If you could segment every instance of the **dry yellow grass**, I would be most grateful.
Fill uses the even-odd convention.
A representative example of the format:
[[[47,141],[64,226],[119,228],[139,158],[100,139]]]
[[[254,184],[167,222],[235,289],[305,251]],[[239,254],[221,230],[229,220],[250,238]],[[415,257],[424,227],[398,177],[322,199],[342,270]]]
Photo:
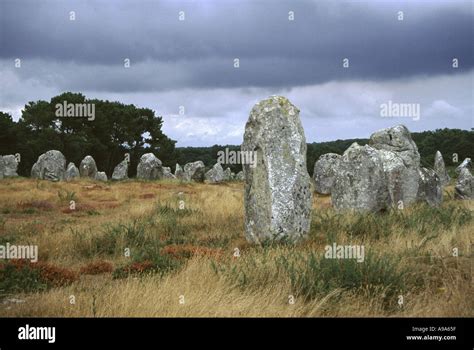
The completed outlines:
[[[68,183],[53,183],[28,179],[9,179],[0,181],[0,238],[2,243],[14,238],[16,244],[38,244],[40,260],[52,265],[78,271],[81,267],[98,260],[110,261],[115,268],[128,264],[131,258],[119,253],[131,240],[117,235],[117,251],[93,255],[96,239],[104,243],[111,226],[146,221],[146,228],[138,240],[158,242],[163,251],[194,253],[183,257],[177,256],[180,266],[163,274],[155,273],[136,274],[123,278],[113,278],[112,274],[82,275],[71,284],[38,292],[17,293],[13,296],[25,302],[0,304],[0,316],[63,316],[67,317],[90,316],[284,316],[472,316],[474,299],[471,276],[474,223],[474,203],[449,200],[453,188],[448,188],[443,211],[438,215],[446,215],[438,222],[419,223],[415,221],[406,224],[403,219],[423,215],[425,208],[405,208],[404,217],[390,218],[386,213],[366,219],[351,213],[340,215],[331,210],[329,197],[315,195],[312,231],[309,240],[297,245],[277,245],[263,248],[250,246],[244,239],[243,214],[243,183],[232,183],[219,185],[129,181],[107,184],[84,180]],[[395,269],[407,269],[409,282],[405,290],[392,296],[387,307],[385,295],[393,286],[354,288],[332,287],[305,299],[276,261],[281,258],[298,254],[306,258],[312,252],[322,253],[327,242],[364,245],[376,257],[400,256]],[[181,199],[190,215],[157,214],[157,208],[178,208]],[[68,212],[70,198],[76,201],[77,211]],[[404,297],[403,307],[395,307],[399,293]],[[248,281],[239,281],[239,271],[244,273]],[[458,248],[460,257],[452,257],[453,248]],[[235,247],[239,249],[241,257],[233,257]],[[461,208],[451,215],[450,208]],[[434,213],[426,209],[427,216]],[[76,303],[70,303],[72,295]]]

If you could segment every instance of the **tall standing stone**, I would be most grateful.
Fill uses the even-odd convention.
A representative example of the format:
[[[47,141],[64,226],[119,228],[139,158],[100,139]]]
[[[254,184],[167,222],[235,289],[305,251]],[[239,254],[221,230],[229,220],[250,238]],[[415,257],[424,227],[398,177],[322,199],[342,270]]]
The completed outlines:
[[[67,167],[65,174],[65,179],[66,181],[70,181],[72,180],[80,177],[80,173],[78,168],[77,168],[73,162],[70,162]]]
[[[223,174],[224,176],[224,181],[231,181],[232,179],[232,172],[230,168],[228,168],[230,167],[226,168]]]
[[[468,167],[461,168],[461,170],[456,182],[455,189],[455,199],[470,200],[474,199],[474,178],[470,171]]]
[[[333,153],[328,153],[320,156],[316,162],[314,166],[313,179],[314,179],[315,187],[316,192],[323,194],[330,194],[334,181],[336,172],[337,172],[341,156],[337,154]]]
[[[100,181],[104,181],[105,183],[108,179],[108,178],[105,172],[97,172],[95,178],[95,180]]]
[[[6,155],[4,156],[3,157],[4,168],[3,175],[5,177],[16,177],[19,175],[17,174],[18,164],[19,164],[15,155]]]
[[[184,167],[184,177],[186,181],[204,182],[205,176],[205,166],[203,162],[201,161],[196,161],[191,163],[187,163]]]
[[[171,172],[171,168],[169,167],[162,167],[163,173],[163,179],[176,179],[176,176]]]
[[[331,193],[331,198],[333,206],[339,210],[351,210],[372,212],[376,212],[387,208],[389,204],[389,197],[387,189],[387,178],[385,174],[383,162],[378,151],[369,145],[361,146],[354,142],[344,153],[341,158],[339,163]]]
[[[310,177],[307,171],[306,162],[306,140],[299,116],[299,110],[284,97],[273,96],[256,104],[250,113],[249,119],[245,127],[244,139],[241,149],[247,152],[256,152],[257,161],[255,168],[248,164],[243,164],[245,180],[245,228],[247,240],[254,243],[260,243],[269,240],[284,240],[295,241],[306,236],[310,229],[312,201],[312,191],[310,185]]]
[[[51,150],[39,156],[37,162],[33,166],[31,172],[31,177],[52,181],[57,181],[64,180],[65,172],[66,160],[64,156],[60,151],[55,150]]]
[[[5,169],[5,164],[2,156],[0,156],[0,179],[3,179],[4,178],[4,174],[6,167]]]
[[[434,170],[437,174],[440,179],[442,185],[444,186],[448,184],[450,180],[450,178],[446,169],[444,160],[442,155],[440,151],[438,150],[435,155],[434,166]]]
[[[137,167],[137,178],[141,179],[154,180],[163,178],[162,162],[152,153],[147,153],[142,155],[140,159],[139,163]]]
[[[112,176],[112,180],[118,180],[116,181],[128,179],[128,171],[129,163],[127,159],[125,159],[117,165],[114,169]]]
[[[205,179],[207,182],[214,183],[218,183],[223,181],[224,179],[224,172],[222,167],[220,163],[218,161],[205,175]]]
[[[96,163],[93,157],[89,155],[88,155],[81,161],[79,169],[81,178],[82,177],[87,177],[93,179],[95,179],[97,174],[97,168]]]
[[[419,179],[420,181],[418,191],[418,200],[427,202],[431,206],[437,206],[442,203],[443,193],[443,186],[441,180],[439,176],[435,170],[429,169],[423,167],[419,169]]]
[[[461,173],[462,169],[467,168],[470,172],[472,169],[472,163],[471,158],[465,158],[464,160],[455,170],[456,173],[459,174]]]
[[[185,174],[183,169],[177,162],[175,169],[175,174],[174,174],[176,178],[180,180],[184,180],[185,178]]]
[[[30,175],[32,177],[30,178],[41,179],[40,168],[40,167],[37,161],[36,163],[33,164]]]
[[[416,144],[412,139],[409,131],[403,124],[393,127],[380,130],[372,134],[369,141],[369,145],[378,151],[382,160],[384,170],[386,174],[391,205],[396,207],[402,205],[407,205],[416,201],[418,192],[419,180],[420,156]]]

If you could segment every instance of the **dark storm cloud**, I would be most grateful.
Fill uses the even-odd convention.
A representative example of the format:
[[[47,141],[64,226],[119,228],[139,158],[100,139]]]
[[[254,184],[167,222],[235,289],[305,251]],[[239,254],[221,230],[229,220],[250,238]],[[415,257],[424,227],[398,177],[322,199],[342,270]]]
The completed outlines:
[[[431,75],[452,73],[451,61],[454,56],[460,60],[459,72],[473,68],[472,35],[473,12],[471,2],[424,2],[386,3],[382,2],[256,1],[113,1],[8,1],[1,2],[1,45],[0,58],[9,59],[20,57],[24,61],[31,60],[30,70],[26,62],[20,76],[30,77],[36,74],[41,81],[55,74],[55,82],[61,89],[92,89],[102,91],[146,91],[178,88],[247,87],[286,87],[315,84],[333,80],[360,79],[372,79],[381,80],[419,75]],[[133,66],[126,72],[123,67],[123,58],[130,58]],[[342,58],[350,58],[350,69],[342,69]],[[178,11],[185,11],[186,21],[178,21]],[[240,58],[240,69],[233,68],[233,58]],[[76,21],[69,21],[69,11],[76,11]],[[295,11],[295,21],[288,21],[288,11]],[[404,11],[404,21],[397,21],[398,10]]]

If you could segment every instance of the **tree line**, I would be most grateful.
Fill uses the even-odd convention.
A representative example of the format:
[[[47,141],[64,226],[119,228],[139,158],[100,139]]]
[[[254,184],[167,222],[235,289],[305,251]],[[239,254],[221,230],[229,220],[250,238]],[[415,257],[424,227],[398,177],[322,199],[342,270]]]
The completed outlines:
[[[113,101],[90,99],[79,93],[66,92],[47,101],[29,102],[23,109],[19,121],[15,122],[9,113],[0,112],[0,155],[20,153],[21,157],[18,173],[22,176],[29,176],[31,168],[40,154],[53,149],[61,151],[65,156],[68,162],[73,161],[78,167],[81,160],[87,155],[93,156],[100,171],[105,171],[109,177],[115,166],[124,159],[126,153],[130,154],[130,165],[129,176],[135,176],[136,167],[142,154],[152,152],[162,161],[164,166],[170,166],[174,172],[176,162],[182,165],[201,159],[208,168],[217,162],[218,152],[226,148],[236,151],[240,149],[240,145],[215,145],[208,147],[176,147],[176,141],[171,139],[162,132],[163,120],[161,116],[156,116],[153,110]],[[472,157],[474,148],[474,134],[472,130],[449,129],[445,128],[411,134],[419,149],[422,166],[432,167],[435,153],[438,149],[443,155],[447,166],[454,166],[467,157]],[[354,142],[364,145],[368,143],[368,139],[349,139],[326,142],[314,142],[307,145],[307,159],[308,171],[312,176],[314,164],[320,155],[331,152],[341,154]],[[93,120],[86,118],[57,117],[57,105],[64,105],[65,100],[69,104],[93,104],[95,113]],[[241,170],[241,164],[228,165],[235,174]]]

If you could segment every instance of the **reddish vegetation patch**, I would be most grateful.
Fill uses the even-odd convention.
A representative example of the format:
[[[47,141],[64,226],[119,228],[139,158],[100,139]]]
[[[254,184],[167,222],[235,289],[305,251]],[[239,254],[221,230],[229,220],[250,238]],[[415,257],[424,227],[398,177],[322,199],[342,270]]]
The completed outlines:
[[[42,279],[49,284],[56,287],[64,286],[69,284],[77,280],[78,276],[74,271],[43,262],[39,262],[33,263],[29,261],[25,260],[11,260],[11,264],[15,266],[18,269],[23,269],[28,268],[34,270],[39,270]]]
[[[38,200],[34,201],[20,202],[17,204],[17,208],[22,210],[29,209],[34,208],[32,209],[46,210],[50,210],[54,208],[53,204],[47,201],[43,200]]]
[[[161,249],[162,254],[165,254],[177,259],[190,258],[193,256],[204,256],[211,257],[217,259],[221,259],[224,255],[222,249],[203,247],[204,246],[181,245],[168,245]]]
[[[155,198],[155,194],[151,193],[145,193],[147,194],[140,195],[139,198],[142,199],[148,199]]]
[[[136,262],[132,263],[129,265],[122,268],[123,272],[132,274],[135,273],[142,273],[146,271],[151,270],[154,268],[154,264],[150,261],[146,260],[142,262]]]
[[[42,278],[56,286],[61,286],[69,284],[77,280],[77,274],[73,271],[68,269],[55,266],[47,264],[40,264],[38,267],[41,271]]]
[[[96,190],[103,190],[110,191],[110,188],[109,188],[96,184],[93,185],[83,186],[84,189],[89,191]]]
[[[120,207],[120,203],[110,203],[100,206],[104,208],[107,209],[114,209]]]
[[[83,212],[92,211],[96,211],[96,208],[93,206],[86,203],[76,203],[75,208],[73,211],[70,207],[68,207],[62,210],[63,213],[69,214],[77,212]]]
[[[118,202],[114,199],[100,199],[96,200],[96,202],[101,204],[102,205],[106,205],[110,203],[113,203]]]
[[[113,265],[109,262],[108,262],[101,260],[97,260],[99,261],[94,261],[80,268],[80,274],[87,275],[95,275],[105,273],[109,273],[113,271]]]

